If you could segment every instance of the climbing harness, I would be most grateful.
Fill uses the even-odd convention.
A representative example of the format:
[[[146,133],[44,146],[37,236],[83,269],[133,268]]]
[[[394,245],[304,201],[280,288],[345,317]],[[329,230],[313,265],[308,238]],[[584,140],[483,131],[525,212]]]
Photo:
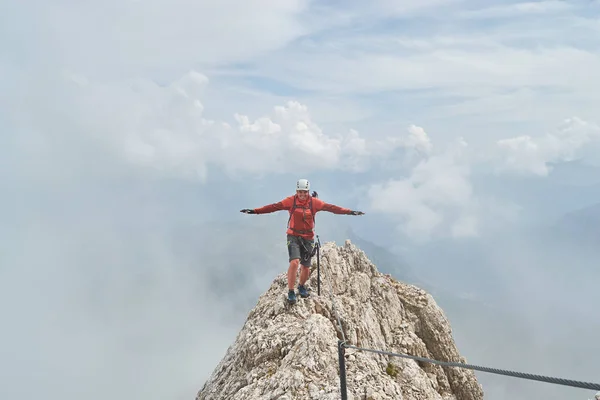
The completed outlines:
[[[309,197],[309,208],[311,212],[313,221],[313,229],[311,230],[299,230],[294,228],[290,228],[290,222],[294,212],[294,210],[299,207],[296,204],[296,196],[294,196],[294,199],[292,207],[290,211],[290,215],[288,220],[287,227],[289,229],[300,234],[308,234],[314,231],[314,226],[316,218],[313,207],[312,198],[312,196]],[[303,211],[303,219],[306,223],[306,213],[307,212]],[[304,211],[305,209],[306,211],[307,207],[302,207]]]

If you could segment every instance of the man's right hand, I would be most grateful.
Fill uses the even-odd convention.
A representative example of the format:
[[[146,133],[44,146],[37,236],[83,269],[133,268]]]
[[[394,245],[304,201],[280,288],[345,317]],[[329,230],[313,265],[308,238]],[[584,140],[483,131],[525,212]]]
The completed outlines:
[[[240,211],[240,212],[248,214],[255,214],[255,211],[252,209],[243,209],[241,210]]]

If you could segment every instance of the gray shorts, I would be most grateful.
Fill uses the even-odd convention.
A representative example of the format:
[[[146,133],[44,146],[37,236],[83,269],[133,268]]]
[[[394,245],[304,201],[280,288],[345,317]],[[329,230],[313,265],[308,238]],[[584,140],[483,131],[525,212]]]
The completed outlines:
[[[300,264],[307,267],[311,267],[311,256],[314,246],[314,240],[310,240],[299,236],[289,235],[288,233],[287,238],[287,244],[290,262],[295,259],[300,259]]]

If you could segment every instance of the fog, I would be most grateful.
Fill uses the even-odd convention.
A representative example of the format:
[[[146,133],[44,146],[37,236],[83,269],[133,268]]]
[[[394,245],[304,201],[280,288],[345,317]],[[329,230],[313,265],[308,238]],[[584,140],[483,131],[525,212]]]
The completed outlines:
[[[105,398],[190,399],[199,387],[201,380],[220,358],[239,327],[239,320],[227,320],[232,306],[207,285],[208,261],[219,266],[220,260],[188,259],[175,246],[173,232],[179,221],[172,216],[174,203],[165,203],[148,194],[141,183],[130,182],[127,187],[118,189],[111,185],[91,184],[78,190],[28,190],[26,194],[17,193],[14,188],[4,198],[1,234],[2,240],[0,309],[4,318],[0,344],[0,372],[4,378],[0,393],[2,398],[25,399],[42,395],[48,399]]]
[[[290,193],[276,185],[270,191],[237,197],[227,193],[249,193],[252,184],[223,184],[216,174],[204,184],[186,181],[181,182],[146,174],[112,157],[102,148],[94,149],[94,141],[77,140],[75,132],[34,147],[14,145],[4,147],[2,160],[11,160],[3,174],[0,276],[0,304],[4,328],[0,336],[0,374],[6,378],[0,388],[1,398],[28,399],[42,394],[49,399],[182,399],[193,398],[234,340],[248,313],[276,275],[286,271],[285,215],[245,216],[238,210],[279,200],[277,192]],[[24,131],[19,131],[8,138],[21,139]],[[323,232],[335,232],[335,226],[328,226]]]

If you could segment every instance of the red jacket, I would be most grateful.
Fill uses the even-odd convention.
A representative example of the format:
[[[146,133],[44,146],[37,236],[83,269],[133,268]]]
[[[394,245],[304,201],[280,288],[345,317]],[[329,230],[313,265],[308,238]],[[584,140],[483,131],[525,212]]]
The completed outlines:
[[[320,199],[309,195],[306,200],[302,202],[298,197],[294,194],[278,202],[258,208],[254,209],[256,214],[263,214],[283,210],[287,210],[290,214],[290,218],[288,228],[286,233],[292,235],[301,236],[308,239],[314,239],[314,223],[313,216],[310,209],[310,202],[312,199],[312,207],[315,214],[320,211],[327,211],[336,214],[350,214],[352,210],[327,203]],[[296,207],[292,215],[292,209],[295,198],[296,202]]]

